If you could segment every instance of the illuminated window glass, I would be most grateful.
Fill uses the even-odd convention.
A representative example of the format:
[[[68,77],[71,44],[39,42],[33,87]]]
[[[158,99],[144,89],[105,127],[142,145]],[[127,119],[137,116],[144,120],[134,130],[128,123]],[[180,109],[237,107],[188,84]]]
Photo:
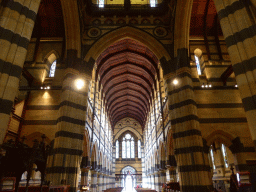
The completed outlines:
[[[150,6],[152,7],[156,7],[156,0],[150,0]]]
[[[131,141],[131,158],[135,158],[135,153],[134,142],[134,138],[132,138]]]
[[[56,60],[54,61],[53,62],[50,69],[49,77],[54,77],[56,68]]]
[[[123,138],[122,145],[122,158],[126,158],[126,143],[125,138]]]
[[[201,75],[201,69],[199,59],[195,54],[195,58],[197,69],[198,75]]]
[[[104,0],[99,0],[99,7],[102,8],[104,7]]]
[[[116,158],[119,158],[119,143],[117,139],[116,144]]]
[[[212,162],[213,168],[213,169],[217,169],[216,168],[214,160],[213,150],[211,148],[210,150],[210,154]]]
[[[141,141],[139,139],[138,144],[138,158],[141,158]]]
[[[131,154],[131,148],[130,147],[131,141],[126,141],[127,143],[127,158],[130,158]]]
[[[224,144],[222,144],[222,148],[221,146],[222,150],[222,152],[225,164],[225,167],[228,168],[228,162],[227,155],[226,148]]]
[[[130,134],[126,134],[123,138],[122,143],[122,158],[135,158],[135,149],[134,144],[135,146],[134,139]]]

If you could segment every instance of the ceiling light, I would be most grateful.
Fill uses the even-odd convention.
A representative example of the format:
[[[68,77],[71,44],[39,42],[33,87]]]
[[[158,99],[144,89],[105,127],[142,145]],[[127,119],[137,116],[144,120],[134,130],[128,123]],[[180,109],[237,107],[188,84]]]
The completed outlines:
[[[200,86],[203,88],[205,87],[204,83]]]
[[[75,84],[78,90],[82,89],[84,87],[85,83],[82,79],[77,79],[75,82]]]
[[[178,84],[178,80],[176,79],[174,79],[173,82],[174,85],[177,85]]]
[[[210,87],[212,87],[211,83],[209,86]]]
[[[235,86],[236,87],[238,87],[237,83]]]

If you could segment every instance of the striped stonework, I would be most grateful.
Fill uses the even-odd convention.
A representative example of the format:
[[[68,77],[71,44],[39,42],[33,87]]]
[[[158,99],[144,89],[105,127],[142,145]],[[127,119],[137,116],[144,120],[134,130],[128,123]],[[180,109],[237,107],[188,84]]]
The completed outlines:
[[[97,189],[98,185],[97,176],[97,172],[93,171],[91,171],[91,183],[90,192],[98,192]]]
[[[86,99],[87,95],[85,89],[77,90],[75,86],[75,81],[78,77],[81,78],[81,76],[78,76],[78,71],[70,68],[69,67],[66,71],[63,82],[61,98],[61,101],[59,109],[59,117],[57,121],[57,131],[55,135],[54,144],[53,149],[48,159],[47,180],[51,181],[53,185],[60,185],[62,180],[65,180],[68,185],[70,185],[70,191],[76,191],[77,183],[77,179],[78,169],[81,165],[82,155],[85,124]]]
[[[142,183],[143,187],[147,187],[147,179],[146,172],[145,163],[144,150],[144,146],[141,146],[141,153],[142,167]]]
[[[209,170],[209,166],[206,166],[204,162],[203,143],[201,132],[199,128],[199,124],[198,120],[196,103],[194,99],[194,95],[191,74],[191,70],[189,66],[188,51],[187,49],[178,49],[178,56],[173,63],[176,69],[176,71],[165,76],[165,78],[167,85],[168,93],[169,115],[171,120],[172,128],[174,131],[173,137],[175,145],[175,154],[181,181],[181,188],[183,192],[203,191],[210,191],[212,184],[208,174]],[[178,81],[178,85],[174,85],[172,81],[176,78]],[[190,178],[192,179],[185,179]]]
[[[81,172],[81,186],[88,186],[89,182],[88,181],[88,170],[86,169],[82,169]]]
[[[165,170],[161,172],[160,175],[160,189],[162,189],[162,186],[165,182],[166,184],[166,170]]]
[[[107,182],[106,184],[106,175],[104,175],[103,178],[103,190],[104,190],[108,189],[106,187]]]
[[[11,1],[6,1],[4,6],[2,9],[0,17],[0,81],[0,123],[0,144],[2,144],[7,130],[10,115],[13,104],[14,99],[17,93],[19,85],[19,80],[23,67],[27,52],[28,45],[31,38],[32,33],[38,9],[40,4],[40,0],[15,0]]]
[[[156,192],[157,190],[159,192],[160,190],[160,174],[158,173],[157,172],[154,176],[155,181],[154,179],[155,185]]]
[[[100,174],[98,176],[98,191],[101,192],[102,192],[103,188],[102,190],[103,184],[103,176],[104,175]]]
[[[247,119],[252,138],[256,146],[256,83],[256,42],[256,35],[255,24],[250,17],[254,13],[248,13],[252,10],[247,9],[244,1],[234,0],[230,1],[224,0],[214,0],[220,23],[226,43],[236,77],[237,84],[240,91],[242,100],[246,114]]]
[[[175,167],[173,167],[168,170],[169,172],[170,177],[170,181],[175,182],[177,182],[177,174],[176,169],[178,168]]]
[[[150,178],[150,187],[151,189],[155,189],[155,184],[154,175],[151,175]]]

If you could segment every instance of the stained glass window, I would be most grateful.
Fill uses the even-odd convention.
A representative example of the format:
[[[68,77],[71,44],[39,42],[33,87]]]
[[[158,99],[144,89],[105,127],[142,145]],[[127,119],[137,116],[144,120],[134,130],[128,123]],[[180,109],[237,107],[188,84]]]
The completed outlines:
[[[201,75],[201,69],[199,59],[195,54],[195,58],[197,69],[198,75]]]
[[[130,150],[131,152],[130,148],[131,150],[130,146],[131,142],[129,140],[125,142],[127,142],[127,158],[130,158],[131,153]]]
[[[53,62],[50,69],[49,76],[50,77],[54,77],[56,68],[56,60],[54,61]]]
[[[122,144],[122,158],[135,158],[135,154],[134,139],[130,134],[126,134],[123,139]]]
[[[213,169],[217,169],[216,168],[214,160],[214,156],[213,151],[214,150],[210,149],[210,153],[213,167]]]
[[[122,145],[122,158],[126,158],[126,143],[125,138],[123,138]]]
[[[139,139],[138,144],[138,158],[141,158],[141,141]]]
[[[227,155],[226,148],[224,144],[222,144],[222,152],[225,164],[225,167],[228,168],[228,162]]]
[[[134,139],[132,136],[131,143],[131,158],[135,158],[135,152],[134,143]]]
[[[119,158],[119,143],[117,139],[116,144],[116,158]]]

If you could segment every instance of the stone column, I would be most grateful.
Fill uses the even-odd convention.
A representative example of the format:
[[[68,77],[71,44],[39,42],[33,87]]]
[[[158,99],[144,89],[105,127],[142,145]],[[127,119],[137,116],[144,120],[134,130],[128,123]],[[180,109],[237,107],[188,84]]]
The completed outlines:
[[[102,192],[103,188],[102,189],[103,185],[103,176],[104,175],[100,174],[98,176],[98,191],[101,192]]]
[[[88,171],[90,170],[83,168],[81,170],[81,186],[88,186],[89,182],[88,181]]]
[[[77,178],[78,170],[81,164],[83,149],[84,130],[85,122],[85,115],[87,104],[87,92],[89,84],[89,80],[86,76],[79,73],[79,71],[71,68],[66,68],[63,81],[61,98],[59,112],[59,116],[57,120],[57,133],[56,131],[53,147],[51,154],[48,158],[47,171],[47,180],[51,181],[53,185],[60,185],[62,180],[66,181],[66,185],[70,185],[70,191],[76,191],[78,184]],[[75,83],[77,79],[83,79],[85,82],[85,87],[79,90],[76,88]]]
[[[93,171],[91,171],[91,183],[90,192],[98,192],[97,189],[97,172]]]
[[[188,49],[177,49],[177,57],[169,64],[175,66],[174,71],[165,75],[165,81],[167,85],[168,93],[169,115],[173,131],[174,129],[173,137],[174,141],[176,162],[177,162],[179,172],[181,191],[186,192],[200,191],[201,192],[208,192],[212,190],[212,183],[208,176],[208,168],[204,165],[203,142],[198,120],[196,103],[194,99],[193,85],[192,81],[191,72],[188,54]],[[174,86],[173,82],[174,78],[178,80],[178,84]]]
[[[154,179],[155,183],[155,188],[157,192],[161,191],[160,190],[160,174],[158,173],[157,172],[154,176],[155,181]]]
[[[144,145],[143,147],[141,143],[141,155],[142,169],[142,187],[147,187],[147,183],[146,168],[145,160],[144,151]]]
[[[150,185],[151,189],[155,189],[155,186],[154,175],[151,175],[150,178],[150,182],[151,184]]]
[[[177,182],[177,170],[176,172],[177,168],[178,167],[171,167],[167,170],[169,171],[170,179],[171,182]]]
[[[18,91],[19,85],[19,81],[25,60],[27,52],[28,45],[30,41],[40,3],[40,0],[14,0],[12,1],[6,1],[4,6],[0,14],[0,70],[0,123],[0,145],[2,144],[6,134],[8,126],[10,115],[15,97]]]
[[[252,138],[254,142],[256,149],[256,67],[255,63],[256,59],[256,34],[255,23],[254,18],[250,18],[253,14],[248,13],[251,11],[246,9],[245,1],[235,0],[214,0],[220,22],[221,27],[223,32],[230,57],[238,86],[246,114],[247,119]],[[253,1],[255,7],[255,1]]]
[[[106,175],[104,175],[103,178],[103,185],[102,189],[104,190],[108,189],[106,187]]]
[[[163,184],[167,183],[166,182],[166,171],[168,170],[163,170],[160,174],[160,192],[162,189]]]

